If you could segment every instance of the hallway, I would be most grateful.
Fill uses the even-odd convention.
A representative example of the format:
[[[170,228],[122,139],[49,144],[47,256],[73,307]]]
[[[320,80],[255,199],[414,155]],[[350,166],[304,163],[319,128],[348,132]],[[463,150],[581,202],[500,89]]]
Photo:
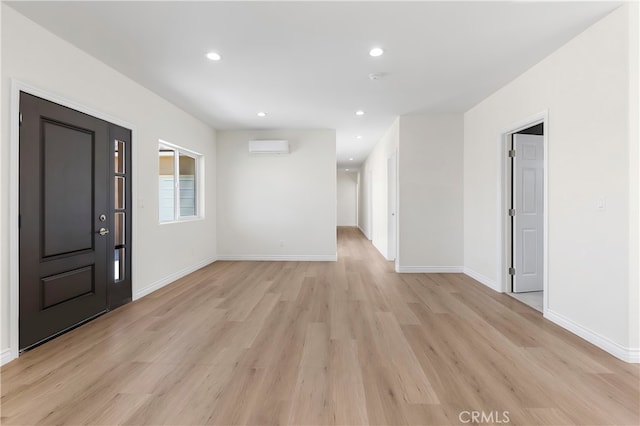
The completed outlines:
[[[539,313],[504,294],[498,294],[462,274],[397,274],[356,228],[338,228],[338,262],[216,262],[148,296],[101,317],[27,353],[2,368],[2,424],[395,424],[459,424],[467,412],[480,411],[519,424],[639,424],[639,367],[621,361],[546,320]]]

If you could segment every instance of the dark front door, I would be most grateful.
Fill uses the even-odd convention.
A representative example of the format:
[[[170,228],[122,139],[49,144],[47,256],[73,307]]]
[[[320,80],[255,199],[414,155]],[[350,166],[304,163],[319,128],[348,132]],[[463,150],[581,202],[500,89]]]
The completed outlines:
[[[20,226],[19,345],[21,350],[30,347],[108,310],[109,306],[109,286],[114,284],[114,237],[111,230],[115,215],[114,202],[116,187],[113,183],[114,144],[111,140],[113,124],[25,93],[20,94],[21,123],[20,128]]]

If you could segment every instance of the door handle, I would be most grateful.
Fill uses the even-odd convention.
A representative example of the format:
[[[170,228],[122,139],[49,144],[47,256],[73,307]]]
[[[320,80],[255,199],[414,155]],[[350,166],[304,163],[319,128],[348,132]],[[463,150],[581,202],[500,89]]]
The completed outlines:
[[[110,231],[107,229],[103,227],[97,232],[97,233],[101,235],[101,236],[105,236],[105,235],[109,234]]]

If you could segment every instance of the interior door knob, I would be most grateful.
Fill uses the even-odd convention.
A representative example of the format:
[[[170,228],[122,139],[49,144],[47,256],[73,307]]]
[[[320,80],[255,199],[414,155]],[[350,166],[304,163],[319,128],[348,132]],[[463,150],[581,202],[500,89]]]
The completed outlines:
[[[97,232],[102,236],[106,236],[105,235],[109,234],[109,230],[103,227]]]

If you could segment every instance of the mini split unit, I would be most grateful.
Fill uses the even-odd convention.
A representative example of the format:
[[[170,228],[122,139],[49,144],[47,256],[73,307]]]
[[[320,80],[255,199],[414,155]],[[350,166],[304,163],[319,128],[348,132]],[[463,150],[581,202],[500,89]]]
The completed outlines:
[[[252,154],[289,154],[289,142],[286,140],[250,140],[249,143],[249,152]]]

